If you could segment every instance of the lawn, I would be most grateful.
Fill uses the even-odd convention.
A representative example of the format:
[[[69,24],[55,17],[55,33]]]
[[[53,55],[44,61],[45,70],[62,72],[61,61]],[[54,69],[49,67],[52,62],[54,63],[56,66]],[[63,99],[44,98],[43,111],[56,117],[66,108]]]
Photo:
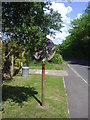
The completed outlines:
[[[3,83],[2,92],[3,90],[2,101],[2,105],[3,115],[2,113],[3,118],[68,118],[67,102],[65,94],[65,90],[64,88],[63,81],[62,77],[50,76],[45,76],[45,103],[44,107],[40,106],[41,102],[41,75],[29,75],[29,77],[23,78],[20,76],[18,76],[14,77],[12,81],[7,81]]]
[[[50,71],[50,69],[57,70],[63,70],[64,68],[65,63],[60,64],[56,64],[49,62],[45,62],[45,69],[49,69]],[[30,62],[29,67],[31,69],[41,69],[42,67],[42,63],[40,62],[32,62],[34,61]]]

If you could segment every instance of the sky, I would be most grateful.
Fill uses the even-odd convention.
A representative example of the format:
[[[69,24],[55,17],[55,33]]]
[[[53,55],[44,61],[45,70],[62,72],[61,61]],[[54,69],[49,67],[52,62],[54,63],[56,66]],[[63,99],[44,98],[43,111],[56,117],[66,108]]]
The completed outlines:
[[[69,32],[68,31],[71,26],[71,21],[75,19],[75,18],[79,18],[84,12],[84,11],[88,5],[88,2],[70,2],[72,3],[68,2],[63,2],[59,3],[61,2],[58,3],[52,2],[51,8],[53,8],[55,12],[56,11],[57,11],[61,14],[63,22],[62,25],[65,27],[61,28],[62,33],[60,32],[56,32],[56,35],[54,39],[52,36],[48,35],[47,38],[49,38],[56,44],[61,44],[64,39],[65,41],[65,39],[69,34]]]

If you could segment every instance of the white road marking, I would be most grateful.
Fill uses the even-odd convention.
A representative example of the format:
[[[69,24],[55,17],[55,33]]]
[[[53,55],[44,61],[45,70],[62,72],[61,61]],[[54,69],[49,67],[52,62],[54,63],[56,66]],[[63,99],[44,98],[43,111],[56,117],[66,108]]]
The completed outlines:
[[[67,98],[67,101],[68,113],[70,117],[69,105],[68,104],[68,100]],[[65,80],[63,76],[63,80],[65,91],[66,89]],[[67,91],[66,93],[66,98],[67,96]]]
[[[79,77],[89,86],[90,86],[86,80],[78,73],[68,64],[68,65],[73,72]]]

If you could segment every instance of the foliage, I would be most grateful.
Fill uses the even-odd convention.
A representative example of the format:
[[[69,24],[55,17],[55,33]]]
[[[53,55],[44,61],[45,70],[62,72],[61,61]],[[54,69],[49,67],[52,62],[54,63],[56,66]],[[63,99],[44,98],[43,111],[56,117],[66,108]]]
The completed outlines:
[[[56,50],[56,53],[61,54],[62,54],[62,46],[63,45],[59,44],[55,46]]]
[[[51,61],[46,61],[45,64],[45,69],[48,70],[63,70],[64,68],[64,64],[59,64],[61,63],[57,64],[56,64]],[[42,62],[40,61],[38,62],[34,60],[32,61],[30,61],[29,66],[30,69],[42,69]]]
[[[22,54],[24,50],[22,46],[23,45],[17,44],[15,41],[11,40],[13,41],[8,40],[4,40],[6,41],[3,41],[2,46],[2,56],[3,62],[2,66],[3,70],[2,68],[3,74],[3,78],[5,78],[4,73],[9,74],[8,78],[10,75],[11,77],[11,70],[10,69],[12,64],[11,61],[12,61],[11,57],[13,54],[14,60],[13,58],[14,67],[13,65],[14,72],[13,70],[13,75],[15,75],[16,71],[19,70],[19,69],[21,65],[22,60],[24,62],[25,61],[25,57],[23,56],[22,55]]]
[[[59,64],[63,63],[63,60],[61,55],[59,54],[55,54],[53,58],[52,57],[51,62],[55,64]]]
[[[89,47],[90,43],[90,21],[89,23],[90,19],[90,4],[89,4],[84,13],[81,17],[80,15],[80,18],[74,19],[72,22],[72,29],[69,30],[70,35],[66,38],[60,46],[58,46],[59,50],[64,57],[70,58],[85,59],[90,60],[90,45]]]
[[[27,52],[28,50],[30,54],[30,56],[32,56],[34,52],[40,49],[44,49],[42,48],[46,45],[43,44],[45,39],[46,39],[46,35],[50,34],[54,34],[55,33],[51,30],[59,30],[60,32],[61,24],[61,14],[60,14],[57,12],[53,11],[53,9],[50,9],[50,4],[48,1],[47,3],[41,2],[32,2],[26,3],[28,2],[18,3],[12,3],[14,2],[7,3],[6,2],[2,4],[2,21],[3,25],[2,29],[3,33],[5,33],[10,36],[11,39],[13,39],[19,43],[17,44],[21,44],[25,46]],[[47,9],[51,12],[49,14],[44,12],[44,8],[46,11]]]
[[[47,2],[17,2],[3,2],[2,5],[2,32],[7,35],[9,39],[4,41],[3,42],[3,71],[6,72],[5,69],[11,74],[10,71],[11,65],[13,68],[12,63],[13,61],[9,58],[13,55],[14,57],[14,69],[20,68],[21,62],[25,62],[27,66],[28,65],[30,60],[33,60],[33,56],[35,52],[39,50],[44,49],[45,45],[44,41],[46,40],[46,36],[49,34],[54,34],[53,30],[57,30],[60,31],[61,25],[61,14],[57,13],[59,12],[52,11],[54,10],[50,8],[51,3]],[[49,12],[50,13],[46,13],[45,10],[48,10]],[[23,51],[24,53],[24,57],[22,57]],[[6,46],[7,44],[7,48]],[[6,67],[7,65],[7,69]]]

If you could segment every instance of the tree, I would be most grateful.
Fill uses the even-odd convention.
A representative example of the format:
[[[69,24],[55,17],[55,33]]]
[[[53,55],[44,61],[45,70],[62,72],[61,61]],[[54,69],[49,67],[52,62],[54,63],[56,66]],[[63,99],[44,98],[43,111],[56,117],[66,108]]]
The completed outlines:
[[[48,34],[54,34],[53,30],[60,30],[61,26],[61,14],[60,14],[57,12],[53,11],[53,9],[49,9],[51,8],[48,6],[52,5],[50,3],[34,2],[30,3],[32,2],[26,3],[27,2],[19,3],[15,3],[9,2],[11,3],[3,3],[2,6],[3,6],[2,9],[3,16],[2,17],[3,21],[2,28],[3,33],[5,33],[10,36],[11,39],[13,39],[19,43],[25,46],[26,46],[27,50],[25,51],[31,51],[31,55],[32,54],[39,49],[44,46],[43,44],[45,39]],[[45,14],[44,9],[44,8],[49,10],[50,12],[49,14]]]
[[[90,60],[90,52],[89,54],[90,48],[89,46],[90,42],[90,36],[89,32],[90,34],[90,28],[89,30],[90,26],[90,22],[89,24],[90,18],[90,13],[89,8],[90,10],[90,6],[89,4],[85,11],[83,15],[79,18],[73,20],[71,24],[72,25],[72,29],[69,30],[70,35],[67,37],[65,41],[63,41],[62,45],[61,45],[63,49],[62,50],[63,55],[66,57],[68,57],[80,59],[88,59],[88,56]]]
[[[21,56],[22,52],[25,52],[25,56],[27,59],[32,58],[35,52],[41,49],[44,49],[45,45],[44,41],[45,41],[47,35],[50,34],[54,34],[53,30],[59,30],[60,32],[61,24],[61,14],[60,14],[57,12],[53,11],[53,9],[50,9],[50,7],[51,3],[47,2],[28,2],[30,3],[25,2],[21,3],[21,2],[16,3],[12,2],[3,2],[2,5],[2,32],[8,36],[9,36],[9,40],[8,41],[6,40],[10,51],[8,51],[7,55],[3,54],[3,55],[8,56],[6,55],[10,56],[11,54],[12,58],[11,56],[12,60],[14,55],[14,59],[17,58],[15,61],[19,58],[21,59]],[[23,48],[18,55],[15,51],[16,50],[20,48],[20,45],[22,49]],[[49,10],[50,11],[49,14],[44,12],[45,10]],[[12,42],[13,40],[13,44],[12,47],[9,47]],[[10,48],[11,48],[13,49],[10,50]],[[2,43],[5,44],[5,42]],[[13,65],[13,60],[12,62]],[[10,41],[10,45],[9,43]],[[6,51],[6,48],[5,49]],[[12,52],[13,51],[15,52]],[[20,61],[21,63],[21,60]]]
[[[21,67],[21,62],[24,61],[25,61],[25,59],[22,55],[22,54],[24,50],[23,46],[19,44],[18,45],[15,41],[11,40],[5,40],[7,41],[3,41],[2,44],[2,57],[3,65],[2,63],[3,70],[2,68],[3,74],[2,73],[3,77],[4,78],[8,77],[11,78],[14,76],[12,75],[16,75],[19,71]]]

